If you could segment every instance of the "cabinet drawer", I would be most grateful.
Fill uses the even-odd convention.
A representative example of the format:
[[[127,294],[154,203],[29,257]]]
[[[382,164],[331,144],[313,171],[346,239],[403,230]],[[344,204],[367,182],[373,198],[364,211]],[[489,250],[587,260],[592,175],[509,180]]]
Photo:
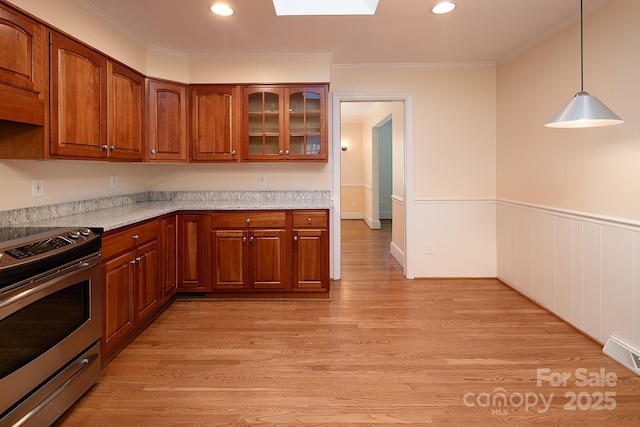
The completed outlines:
[[[317,228],[319,227],[326,228],[328,224],[327,223],[327,215],[325,211],[293,211],[293,228],[312,227]]]
[[[140,244],[158,237],[160,234],[160,228],[159,221],[155,220],[150,222],[127,229],[123,231],[118,231],[108,232],[103,236],[102,245],[102,254],[104,260],[121,252],[128,250]]]
[[[286,227],[286,213],[283,211],[243,211],[241,212],[212,213],[212,221],[211,223],[213,228],[245,228]]]

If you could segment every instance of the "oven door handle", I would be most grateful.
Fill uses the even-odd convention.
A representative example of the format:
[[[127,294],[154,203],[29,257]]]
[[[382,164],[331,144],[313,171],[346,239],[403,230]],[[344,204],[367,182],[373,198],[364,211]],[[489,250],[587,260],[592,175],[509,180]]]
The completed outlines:
[[[84,370],[94,362],[98,356],[97,352],[76,361],[74,365],[79,365],[76,372],[74,373],[55,390],[44,399],[35,407],[25,415],[17,422],[12,426],[15,427],[20,426],[26,423],[41,410],[66,389],[76,378],[82,374]],[[73,365],[68,368],[69,370]]]
[[[17,291],[21,288],[32,285],[36,282],[36,285],[10,296],[5,299],[4,296],[0,303],[0,309],[1,309],[10,305],[37,292],[53,286],[54,283],[61,283],[68,277],[81,271],[93,268],[99,265],[100,257],[98,256],[72,265],[66,268],[61,269],[32,281],[27,282],[7,292],[7,294]],[[60,289],[54,288],[52,292]],[[63,288],[64,286],[59,287]]]

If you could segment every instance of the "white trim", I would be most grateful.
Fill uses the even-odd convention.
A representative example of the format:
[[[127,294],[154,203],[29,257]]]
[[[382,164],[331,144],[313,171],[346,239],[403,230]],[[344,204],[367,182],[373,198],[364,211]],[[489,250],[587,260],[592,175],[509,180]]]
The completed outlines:
[[[340,141],[341,124],[340,119],[340,103],[352,101],[367,102],[398,101],[403,102],[404,114],[404,131],[405,195],[405,233],[404,274],[407,279],[414,279],[414,268],[411,256],[414,250],[414,182],[414,167],[413,160],[414,156],[413,123],[413,97],[412,93],[379,94],[330,93],[330,111],[331,123],[330,143],[333,168],[333,184],[332,188],[334,201],[334,209],[331,220],[331,261],[332,277],[336,280],[340,278],[341,264],[341,251],[340,247],[341,231],[339,226],[340,216],[340,195],[341,182],[340,172],[341,168],[340,157],[341,149],[340,144],[331,143],[331,141]]]
[[[365,69],[414,68],[495,68],[495,62],[435,62],[433,63],[367,63],[345,64],[332,64],[331,69]],[[374,99],[373,102],[379,101],[378,99]],[[392,99],[395,100],[401,101],[398,99]],[[389,99],[385,99],[387,102]]]
[[[633,220],[590,213],[546,206],[508,200],[502,199],[497,199],[496,202],[499,205],[514,206],[545,213],[549,213],[557,216],[589,222],[595,223],[601,225],[615,226],[633,231],[640,231],[640,221]]]
[[[390,254],[401,266],[404,265],[404,252],[393,242],[391,242],[390,247]]]

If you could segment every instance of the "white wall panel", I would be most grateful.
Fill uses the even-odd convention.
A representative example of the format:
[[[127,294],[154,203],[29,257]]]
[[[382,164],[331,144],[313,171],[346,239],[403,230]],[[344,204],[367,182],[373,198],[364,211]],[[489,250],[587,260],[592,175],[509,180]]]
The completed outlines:
[[[531,216],[532,220],[532,266],[531,270],[532,276],[532,293],[531,298],[542,305],[546,304],[547,298],[547,259],[546,255],[547,237],[547,224],[545,215],[538,212],[532,212]]]
[[[529,297],[532,297],[532,218],[530,214],[522,212],[517,212],[517,233],[518,235],[516,248],[517,266],[517,287],[520,292]]]
[[[416,202],[415,225],[415,277],[496,277],[496,205],[494,200],[425,200]],[[433,243],[433,254],[427,254],[427,242]]]
[[[573,259],[573,225],[570,219],[560,217],[555,219],[556,227],[556,309],[558,315],[569,322],[573,322],[572,310],[573,306],[572,301],[572,296],[573,286],[572,279],[573,267],[572,263]]]
[[[640,344],[640,224],[615,218],[598,217],[591,215],[505,201],[498,201],[497,207],[498,277],[507,284],[535,301],[602,343],[612,334],[636,345]],[[531,276],[531,296],[527,280]],[[517,251],[518,256],[514,259],[512,254]]]
[[[601,303],[602,299],[601,290],[601,227],[600,225],[587,222],[583,224],[583,320],[582,329],[588,334],[596,339],[605,341],[606,337],[601,337],[600,333],[601,323]]]
[[[633,268],[633,245],[634,241],[633,232],[605,225],[602,229],[602,316],[601,339],[605,339],[609,335],[613,334],[627,341],[632,341],[634,331],[632,319],[634,315],[633,290],[634,273]]]

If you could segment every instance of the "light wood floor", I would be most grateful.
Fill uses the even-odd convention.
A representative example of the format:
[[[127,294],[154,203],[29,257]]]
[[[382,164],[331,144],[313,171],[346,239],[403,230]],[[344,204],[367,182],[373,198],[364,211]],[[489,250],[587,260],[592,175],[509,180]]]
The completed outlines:
[[[640,378],[601,353],[601,346],[496,280],[405,280],[398,265],[388,255],[390,229],[387,223],[380,231],[370,231],[361,221],[343,221],[343,279],[332,284],[332,301],[217,301],[180,298],[139,337],[104,369],[99,383],[58,422],[61,426],[160,425],[241,425],[245,424],[326,425],[336,426],[382,424],[510,425],[516,423],[555,425],[640,425]],[[563,373],[570,375],[565,384],[549,382]],[[591,377],[592,382],[582,385],[582,376]],[[597,381],[608,376],[609,383]]]

